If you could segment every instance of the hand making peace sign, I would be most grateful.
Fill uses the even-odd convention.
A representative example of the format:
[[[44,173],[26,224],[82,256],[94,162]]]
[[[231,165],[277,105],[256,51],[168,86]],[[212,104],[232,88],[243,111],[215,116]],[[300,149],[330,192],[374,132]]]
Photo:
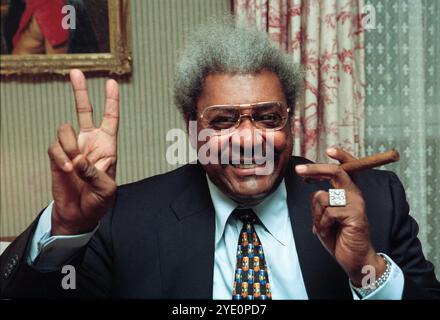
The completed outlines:
[[[67,235],[83,233],[92,230],[110,207],[116,190],[117,135],[119,115],[119,88],[117,82],[109,79],[106,84],[105,95],[105,106],[104,115],[100,126],[96,128],[93,122],[93,110],[88,95],[87,84],[84,74],[79,70],[71,70],[70,77],[75,98],[76,111],[80,130],[78,135],[70,124],[64,124],[59,127],[57,138],[50,146],[48,152],[50,158],[52,182],[52,191],[54,202],[52,214],[52,235]]]

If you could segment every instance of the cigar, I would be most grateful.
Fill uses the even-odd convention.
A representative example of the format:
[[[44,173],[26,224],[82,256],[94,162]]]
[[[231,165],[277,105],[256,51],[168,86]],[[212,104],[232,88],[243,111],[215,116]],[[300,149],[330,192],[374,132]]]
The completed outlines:
[[[400,158],[398,151],[393,149],[385,152],[376,154],[355,160],[354,160],[341,164],[340,167],[345,170],[349,174],[368,169],[395,162],[399,160]],[[308,177],[303,180],[308,183],[313,182],[319,181],[322,179],[316,179]]]
[[[352,173],[372,168],[391,163],[398,161],[400,158],[398,151],[394,150],[390,150],[385,152],[376,154],[366,157],[344,163],[339,166],[348,173]]]

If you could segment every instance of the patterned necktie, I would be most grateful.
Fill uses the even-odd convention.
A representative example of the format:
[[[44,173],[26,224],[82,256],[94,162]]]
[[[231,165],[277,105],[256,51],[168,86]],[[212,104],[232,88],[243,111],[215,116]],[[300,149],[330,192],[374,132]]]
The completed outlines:
[[[234,280],[232,296],[233,300],[266,300],[271,299],[271,293],[266,263],[263,248],[259,238],[254,228],[254,224],[259,222],[258,218],[251,209],[236,209],[233,213],[243,222],[243,226],[241,230],[238,242],[237,257],[237,261]]]

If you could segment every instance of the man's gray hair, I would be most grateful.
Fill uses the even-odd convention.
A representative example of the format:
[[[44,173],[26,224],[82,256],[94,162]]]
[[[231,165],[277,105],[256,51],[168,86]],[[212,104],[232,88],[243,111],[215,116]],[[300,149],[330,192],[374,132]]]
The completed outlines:
[[[174,84],[174,98],[176,105],[185,116],[192,120],[196,119],[197,109],[197,102],[202,92],[204,79],[207,75],[215,73],[240,74],[256,74],[263,71],[272,71],[279,77],[288,104],[293,110],[301,78],[301,73],[297,65],[293,63],[292,58],[280,51],[275,44],[271,43],[266,34],[254,28],[246,26],[236,26],[233,21],[212,22],[201,27],[191,35],[176,65]]]

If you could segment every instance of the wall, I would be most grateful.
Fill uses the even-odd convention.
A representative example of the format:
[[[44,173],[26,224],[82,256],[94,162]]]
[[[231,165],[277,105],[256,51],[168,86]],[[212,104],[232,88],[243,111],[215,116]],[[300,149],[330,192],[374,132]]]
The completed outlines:
[[[217,16],[230,12],[231,0],[132,0],[132,41],[134,64],[132,77],[121,82],[121,119],[119,135],[119,154],[117,182],[121,184],[167,171],[172,168],[165,160],[167,144],[165,137],[168,130],[177,127],[183,128],[183,123],[173,104],[171,93],[173,65],[179,48],[181,48],[186,30],[190,30],[210,16]],[[2,77],[0,91],[1,112],[0,129],[0,201],[0,237],[16,236],[25,229],[51,199],[49,163],[47,155],[47,148],[56,135],[56,127],[65,122],[73,123],[77,129],[72,93],[67,78],[58,76],[29,76],[25,77]],[[94,110],[95,124],[99,124],[103,112],[104,88],[105,78],[92,78],[89,82],[89,90]]]

